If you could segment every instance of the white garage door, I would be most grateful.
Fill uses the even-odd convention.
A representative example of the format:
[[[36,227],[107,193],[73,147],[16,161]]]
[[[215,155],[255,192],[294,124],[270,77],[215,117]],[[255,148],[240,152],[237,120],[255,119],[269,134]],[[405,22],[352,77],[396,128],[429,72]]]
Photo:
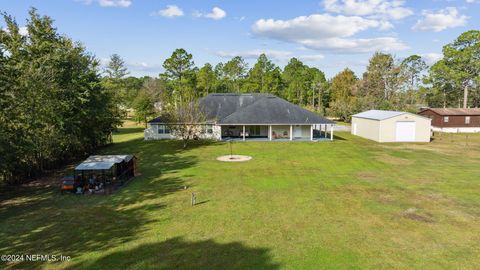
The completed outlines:
[[[396,122],[396,141],[399,142],[411,142],[415,141],[415,136],[416,122]]]

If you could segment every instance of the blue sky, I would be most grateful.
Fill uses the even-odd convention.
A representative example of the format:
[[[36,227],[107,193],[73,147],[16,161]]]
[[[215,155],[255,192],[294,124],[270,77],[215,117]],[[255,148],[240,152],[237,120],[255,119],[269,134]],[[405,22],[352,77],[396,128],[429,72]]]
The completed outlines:
[[[346,67],[352,68],[360,77],[374,51],[385,51],[393,54],[399,59],[414,54],[422,55],[429,64],[441,57],[441,46],[452,41],[462,32],[473,29],[480,29],[480,0],[425,0],[409,1],[393,0],[385,1],[379,0],[259,1],[200,1],[162,0],[155,1],[139,0],[0,0],[0,10],[14,16],[20,26],[24,25],[29,7],[36,7],[40,14],[52,17],[59,31],[84,44],[88,50],[104,61],[113,53],[118,53],[124,58],[132,75],[138,76],[143,75],[157,76],[162,70],[162,64],[175,48],[184,48],[193,55],[196,65],[200,66],[207,62],[214,64],[226,61],[236,55],[243,56],[252,67],[258,55],[263,52],[277,64],[283,67],[291,57],[298,57],[308,65],[318,67],[330,78]]]

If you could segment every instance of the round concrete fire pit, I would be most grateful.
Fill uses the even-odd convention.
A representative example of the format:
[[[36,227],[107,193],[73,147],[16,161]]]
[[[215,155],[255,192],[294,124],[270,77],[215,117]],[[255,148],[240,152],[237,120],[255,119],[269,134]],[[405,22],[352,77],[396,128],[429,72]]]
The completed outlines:
[[[219,161],[226,162],[242,162],[247,161],[252,159],[252,157],[251,156],[237,155],[224,155],[226,156],[221,156],[217,157],[218,162]]]

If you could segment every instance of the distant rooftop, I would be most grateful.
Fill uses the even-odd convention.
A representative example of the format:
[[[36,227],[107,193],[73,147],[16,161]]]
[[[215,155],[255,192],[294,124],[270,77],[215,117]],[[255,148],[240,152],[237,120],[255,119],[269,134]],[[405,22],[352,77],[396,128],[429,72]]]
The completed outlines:
[[[430,110],[440,115],[480,115],[480,108],[427,108],[423,110],[422,111]]]

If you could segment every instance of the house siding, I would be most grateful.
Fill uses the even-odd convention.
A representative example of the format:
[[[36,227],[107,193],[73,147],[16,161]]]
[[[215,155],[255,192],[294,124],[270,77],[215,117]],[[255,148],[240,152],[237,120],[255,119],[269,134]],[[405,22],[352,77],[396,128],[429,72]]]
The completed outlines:
[[[441,115],[431,110],[426,110],[418,113],[418,114],[432,119],[432,127],[449,128],[480,128],[480,116],[478,115]],[[470,116],[470,123],[468,124],[465,123],[465,116]],[[450,117],[448,122],[444,122],[444,117],[446,116]]]
[[[164,125],[160,123],[156,123],[154,124],[150,124],[144,132],[144,139],[147,140],[171,139],[175,139],[177,137],[173,134],[162,134],[158,133],[158,127],[162,125]],[[221,140],[221,127],[213,124],[212,129],[212,133],[201,133],[199,137],[202,139],[206,139]]]

